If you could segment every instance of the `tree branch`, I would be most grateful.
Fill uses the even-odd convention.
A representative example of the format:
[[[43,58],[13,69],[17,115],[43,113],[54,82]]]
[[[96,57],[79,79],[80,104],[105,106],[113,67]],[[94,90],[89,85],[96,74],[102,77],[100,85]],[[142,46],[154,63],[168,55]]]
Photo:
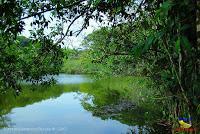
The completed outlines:
[[[70,28],[75,21],[83,15],[78,15],[78,17],[77,15],[69,25],[66,31],[64,36],[59,39],[58,40],[55,44],[57,45],[58,44],[61,42],[62,42],[62,41],[67,35],[70,30]]]
[[[37,12],[26,16],[21,18],[20,19],[19,21],[32,17],[37,15],[51,11],[55,10],[57,8],[55,7],[51,8],[50,8],[46,10]],[[69,5],[61,7],[60,9],[69,8],[73,6],[77,5],[86,0],[79,0],[81,1],[77,1]]]

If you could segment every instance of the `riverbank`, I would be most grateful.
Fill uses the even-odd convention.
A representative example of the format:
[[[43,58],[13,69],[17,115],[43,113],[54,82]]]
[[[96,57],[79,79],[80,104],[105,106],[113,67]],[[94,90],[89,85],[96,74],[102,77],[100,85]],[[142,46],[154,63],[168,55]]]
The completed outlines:
[[[135,77],[128,76],[124,77],[115,77],[99,80],[92,82],[94,83],[88,84],[86,83],[81,85],[80,91],[83,92],[90,92],[92,95],[97,96],[100,94],[104,94],[104,96],[115,98],[116,96],[116,99],[125,99],[129,100],[133,102],[139,106],[150,107],[155,108],[155,101],[153,98],[158,95],[159,95],[159,92],[155,89],[153,89],[153,83],[150,79],[143,77]],[[107,102],[101,102],[102,104]],[[101,98],[98,99],[101,100]]]

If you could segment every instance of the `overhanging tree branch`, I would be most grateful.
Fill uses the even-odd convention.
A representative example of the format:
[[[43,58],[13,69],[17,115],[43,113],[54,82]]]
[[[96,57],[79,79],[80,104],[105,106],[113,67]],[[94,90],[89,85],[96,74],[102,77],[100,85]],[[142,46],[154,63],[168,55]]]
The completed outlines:
[[[69,25],[64,35],[64,36],[59,39],[58,40],[55,44],[57,44],[61,43],[63,39],[67,36],[73,23],[79,18],[83,15],[79,15],[75,17]]]
[[[20,19],[19,21],[29,18],[35,16],[45,13],[51,11],[56,10],[56,7],[51,7],[53,8],[50,8],[46,10],[37,12],[26,16],[21,18]],[[71,4],[61,7],[60,9],[69,8],[79,4],[84,1],[86,0],[79,0],[81,1],[77,1]]]

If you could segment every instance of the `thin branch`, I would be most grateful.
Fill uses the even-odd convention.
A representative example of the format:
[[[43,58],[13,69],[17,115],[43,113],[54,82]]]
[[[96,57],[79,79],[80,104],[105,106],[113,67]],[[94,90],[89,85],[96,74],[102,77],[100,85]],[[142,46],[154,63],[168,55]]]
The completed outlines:
[[[55,8],[52,8],[42,11],[28,15],[19,19],[21,20],[19,21],[30,18],[31,17],[39,15],[47,12],[55,10],[57,8],[53,7]]]
[[[85,27],[85,25],[83,25],[81,29],[77,31],[78,33],[77,32],[76,37],[82,32]]]
[[[80,18],[83,14],[80,14],[80,15],[74,18],[74,20],[70,24],[68,27],[66,32],[65,35],[61,38],[56,43],[57,44],[60,43],[67,35],[70,29],[70,28],[72,25],[77,19]],[[87,24],[85,20],[84,24],[82,25],[82,28],[79,30],[73,33],[77,33],[76,35],[76,38],[83,30],[86,27]],[[90,18],[88,16],[87,14],[85,18],[89,19],[87,21],[89,21]],[[93,10],[90,14],[92,14],[95,11]],[[88,17],[88,18],[87,17]],[[78,33],[77,32],[78,32]]]
[[[82,16],[83,15],[78,15],[78,17],[77,15],[69,25],[66,31],[64,36],[59,39],[58,40],[55,44],[59,44],[61,41],[62,43],[62,41],[68,34],[72,25],[76,20]]]
[[[20,17],[20,21],[31,17],[36,16],[40,14],[42,14],[47,12],[52,11],[56,9],[56,7],[52,7],[54,8],[50,8],[46,10],[37,12],[26,16],[21,18]],[[59,9],[69,8],[75,5],[77,5],[86,0],[79,0],[81,1],[77,1],[69,5],[64,6]]]

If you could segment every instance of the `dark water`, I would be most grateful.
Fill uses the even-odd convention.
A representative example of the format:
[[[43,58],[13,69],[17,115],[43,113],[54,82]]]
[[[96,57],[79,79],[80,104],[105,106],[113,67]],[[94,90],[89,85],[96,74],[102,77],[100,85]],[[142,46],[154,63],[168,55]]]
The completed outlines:
[[[15,97],[12,93],[5,95],[1,95],[0,102],[0,134],[27,134],[25,133],[46,134],[52,133],[65,134],[118,134],[137,133],[141,132],[144,133],[148,133],[149,128],[147,127],[143,118],[142,111],[123,111],[118,114],[110,116],[108,115],[94,114],[101,110],[101,106],[107,103],[113,102],[117,101],[118,96],[115,95],[114,98],[107,95],[103,96],[102,93],[95,92],[95,89],[85,90],[83,89],[88,89],[90,84],[92,84],[91,80],[84,76],[80,75],[65,75],[63,74],[55,77],[58,81],[58,85],[49,88],[43,87],[35,87],[38,89],[33,89],[29,86],[24,87],[23,93],[19,97]],[[88,85],[84,85],[85,82]]]

